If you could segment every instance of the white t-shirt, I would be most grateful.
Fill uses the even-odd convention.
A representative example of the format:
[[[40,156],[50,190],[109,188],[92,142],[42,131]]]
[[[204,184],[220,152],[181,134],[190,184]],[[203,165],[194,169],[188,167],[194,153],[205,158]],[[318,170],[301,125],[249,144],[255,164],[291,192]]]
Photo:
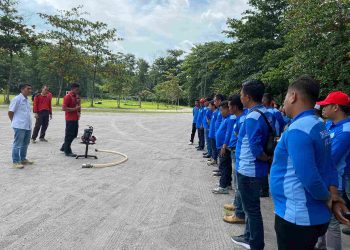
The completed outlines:
[[[12,128],[30,130],[33,128],[32,127],[31,106],[29,102],[29,98],[24,97],[21,93],[14,98],[12,100],[9,107],[9,111],[14,113],[13,119],[11,125]]]

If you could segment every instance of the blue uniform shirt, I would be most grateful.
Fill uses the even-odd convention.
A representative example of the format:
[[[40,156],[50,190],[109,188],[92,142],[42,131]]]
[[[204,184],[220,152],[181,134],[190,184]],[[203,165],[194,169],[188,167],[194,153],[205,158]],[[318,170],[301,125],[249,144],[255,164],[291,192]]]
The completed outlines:
[[[342,191],[345,189],[344,182],[344,173],[350,171],[350,118],[345,119],[335,124],[330,121],[326,122],[326,127],[330,134],[332,145],[331,143],[331,148],[332,160],[337,170],[338,174],[338,189]]]
[[[217,108],[212,114],[212,116],[210,122],[209,134],[209,138],[213,139],[214,137],[215,139],[215,126],[217,117],[220,112]]]
[[[232,132],[230,140],[229,145],[230,148],[234,148],[235,150],[238,138],[239,131],[244,121],[246,116],[246,112],[243,112],[240,116],[236,117],[236,119],[234,123]]]
[[[220,126],[223,119],[222,115],[221,114],[220,108],[216,109],[218,110],[217,119],[216,117],[215,126],[215,134],[216,134]]]
[[[207,129],[209,128],[207,120],[207,112],[210,110],[206,107],[203,108],[202,123],[204,128]]]
[[[196,124],[196,128],[198,129],[203,127],[203,109],[205,108],[201,107],[200,107],[198,111],[197,119]]]
[[[281,112],[275,108],[271,109],[273,110],[276,121],[275,126],[276,135],[279,136],[281,135],[284,130],[284,128],[286,124],[284,120]]]
[[[331,158],[331,142],[329,134],[324,125],[315,114],[313,110],[308,110],[301,113],[293,119],[287,130],[283,133],[275,151],[274,159],[270,174],[270,188],[275,208],[276,215],[291,223],[302,226],[319,225],[329,222],[331,214],[326,203],[330,196],[328,188],[331,185],[337,186],[337,174]]]
[[[196,123],[197,121],[198,113],[199,109],[196,105],[194,108],[193,106],[193,123]]]
[[[224,143],[225,145],[226,134],[227,128],[228,130],[228,126],[229,120],[230,122],[229,116],[225,117],[225,118],[221,116],[222,118],[222,122],[220,124],[219,128],[216,133],[216,145],[217,149],[221,149],[223,145]]]
[[[236,148],[236,165],[237,171],[241,174],[245,176],[252,177],[262,177],[267,176],[268,172],[269,164],[266,162],[256,159],[263,154],[264,150],[264,146],[267,142],[269,133],[269,129],[268,125],[265,120],[261,115],[261,114],[253,110],[258,109],[263,112],[270,122],[272,124],[272,116],[263,105],[257,105],[249,110],[247,115],[239,132]]]
[[[209,128],[209,123],[212,117],[213,112],[212,111],[208,106],[205,116],[204,120],[205,118],[206,125],[204,127],[209,130],[210,126]]]

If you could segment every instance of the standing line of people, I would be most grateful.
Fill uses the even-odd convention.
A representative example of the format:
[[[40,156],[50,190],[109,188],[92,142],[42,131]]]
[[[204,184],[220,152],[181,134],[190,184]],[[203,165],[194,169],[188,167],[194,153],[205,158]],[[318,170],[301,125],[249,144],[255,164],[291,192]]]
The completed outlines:
[[[232,242],[247,249],[265,249],[263,218],[260,205],[260,198],[272,196],[275,214],[275,227],[278,250],[341,249],[340,223],[350,225],[350,214],[344,200],[350,196],[350,123],[349,117],[350,101],[348,95],[340,91],[332,93],[323,101],[317,103],[323,110],[323,117],[329,120],[325,123],[320,118],[314,108],[319,97],[320,89],[319,83],[309,76],[303,76],[291,83],[288,89],[281,112],[276,108],[272,95],[265,92],[265,85],[259,80],[250,80],[243,83],[240,94],[231,96],[227,102],[221,94],[216,95],[213,102],[209,101],[210,115],[206,118],[209,128],[208,137],[212,151],[203,154],[211,157],[207,165],[214,166],[213,175],[221,177],[218,186],[211,191],[215,194],[229,194],[230,189],[234,190],[232,202],[224,205],[226,214],[222,220],[231,224],[246,224],[243,235],[235,235],[231,237]],[[345,227],[342,232],[349,234],[349,227]]]

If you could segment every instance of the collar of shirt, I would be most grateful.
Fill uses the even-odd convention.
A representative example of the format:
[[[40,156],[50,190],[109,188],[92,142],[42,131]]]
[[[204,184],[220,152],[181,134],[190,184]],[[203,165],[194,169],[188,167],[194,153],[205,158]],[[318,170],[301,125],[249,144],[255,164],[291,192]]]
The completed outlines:
[[[340,126],[348,122],[350,122],[350,117],[349,117],[347,118],[346,118],[342,120],[337,123],[335,123],[331,122],[331,127],[330,125],[331,128]]]
[[[21,92],[19,95],[22,100],[27,100],[29,98],[25,97]]]
[[[297,120],[303,117],[311,115],[315,115],[315,110],[313,109],[309,109],[311,110],[306,110],[298,114],[295,118],[291,120],[291,124]]]
[[[257,109],[262,108],[265,106],[262,104],[258,104],[252,107],[253,108],[248,109],[248,113],[249,113]]]

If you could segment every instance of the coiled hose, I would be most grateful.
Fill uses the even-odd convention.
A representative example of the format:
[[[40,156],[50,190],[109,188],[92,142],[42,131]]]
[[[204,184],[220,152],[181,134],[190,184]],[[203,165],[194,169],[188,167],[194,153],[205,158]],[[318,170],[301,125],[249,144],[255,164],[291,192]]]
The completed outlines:
[[[113,154],[119,155],[125,158],[122,158],[124,159],[118,161],[109,163],[101,164],[84,164],[83,163],[82,168],[102,168],[115,166],[123,163],[127,161],[128,160],[128,156],[122,153],[116,151],[106,150],[101,150],[95,149],[95,152],[101,152]]]

